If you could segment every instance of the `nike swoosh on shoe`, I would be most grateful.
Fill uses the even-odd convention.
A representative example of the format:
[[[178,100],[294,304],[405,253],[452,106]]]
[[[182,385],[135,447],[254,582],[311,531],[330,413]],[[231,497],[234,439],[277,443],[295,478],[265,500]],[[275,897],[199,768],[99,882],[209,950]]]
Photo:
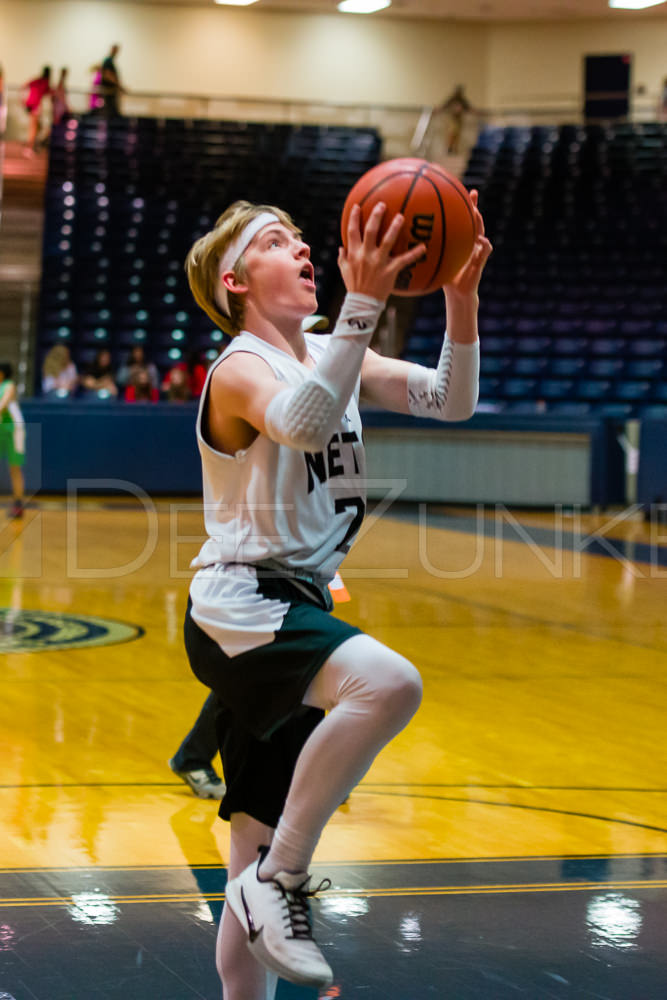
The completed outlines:
[[[243,888],[241,887],[240,893],[247,920],[249,941],[253,944],[263,931],[263,925],[258,929],[255,928],[254,921],[247,902]]]

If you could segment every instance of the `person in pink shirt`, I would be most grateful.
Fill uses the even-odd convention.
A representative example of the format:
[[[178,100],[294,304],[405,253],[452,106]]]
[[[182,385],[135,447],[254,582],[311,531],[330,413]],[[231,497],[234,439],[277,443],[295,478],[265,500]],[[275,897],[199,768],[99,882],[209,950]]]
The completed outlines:
[[[35,78],[24,85],[26,96],[24,106],[30,117],[28,135],[25,148],[28,155],[32,155],[37,151],[40,126],[40,115],[43,99],[51,94],[50,67],[45,66],[40,77]]]

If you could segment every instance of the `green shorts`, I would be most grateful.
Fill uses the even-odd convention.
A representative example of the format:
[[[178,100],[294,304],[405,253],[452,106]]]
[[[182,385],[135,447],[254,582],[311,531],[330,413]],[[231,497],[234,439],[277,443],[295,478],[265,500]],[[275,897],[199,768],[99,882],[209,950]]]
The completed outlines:
[[[233,812],[243,812],[274,828],[281,814],[297,758],[305,741],[324,715],[321,710],[304,706],[302,700],[309,683],[331,653],[348,638],[361,633],[359,629],[336,618],[309,600],[286,579],[268,579],[257,582],[263,597],[288,603],[289,609],[273,642],[230,658],[192,619],[189,601],[185,619],[185,645],[192,669],[198,679],[214,691],[218,699],[217,732],[227,791],[220,807],[220,817],[228,820]]]
[[[25,459],[25,429],[23,425],[18,425],[10,423],[2,423],[0,426],[0,458],[5,459],[10,466],[23,466]]]

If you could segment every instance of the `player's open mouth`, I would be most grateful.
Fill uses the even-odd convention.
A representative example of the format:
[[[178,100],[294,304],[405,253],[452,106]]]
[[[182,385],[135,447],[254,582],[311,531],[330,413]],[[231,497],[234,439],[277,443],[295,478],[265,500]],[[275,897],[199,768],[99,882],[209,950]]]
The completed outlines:
[[[314,286],[314,269],[312,264],[308,263],[303,266],[300,272],[300,278],[304,280],[310,284]]]

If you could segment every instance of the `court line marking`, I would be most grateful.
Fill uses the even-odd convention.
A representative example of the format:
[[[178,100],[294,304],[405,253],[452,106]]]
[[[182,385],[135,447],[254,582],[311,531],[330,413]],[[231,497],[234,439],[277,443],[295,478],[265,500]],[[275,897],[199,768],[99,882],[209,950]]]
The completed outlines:
[[[476,609],[506,618],[529,623],[540,627],[558,629],[593,638],[616,643],[622,646],[645,649],[665,655],[667,651],[664,647],[657,646],[588,629],[578,624],[542,618],[502,606],[455,596],[448,593],[438,593],[438,600]],[[424,594],[431,600],[434,596],[434,590],[411,581],[410,594]],[[384,585],[397,590],[401,585],[390,580],[383,580]],[[482,628],[507,627],[507,622],[500,623],[496,626],[489,622],[481,626]],[[437,627],[446,629],[450,627],[463,627],[445,624]],[[417,625],[412,627],[418,630],[421,626]]]
[[[667,860],[667,852],[645,852],[639,853],[605,854],[567,854],[502,856],[486,857],[474,856],[437,858],[348,860],[314,861],[312,866],[317,869],[328,867],[356,867],[371,866],[384,867],[398,865],[452,865],[514,863],[578,861],[620,861]],[[128,872],[184,872],[205,870],[218,871],[227,870],[227,865],[223,864],[139,865],[69,866],[14,868],[0,868],[0,875],[89,872],[105,873]]]
[[[354,791],[358,791],[389,788],[404,788],[489,789],[527,791],[555,791],[629,793],[644,794],[667,794],[667,788],[596,786],[578,786],[538,785],[519,783],[447,783],[425,782],[367,782],[356,786]],[[6,784],[0,783],[0,791],[4,790],[62,788],[168,788],[177,788],[184,792],[182,781],[128,782],[103,782],[62,782]]]
[[[613,891],[619,890],[667,889],[667,879],[649,880],[617,880],[568,883],[513,883],[470,886],[394,887],[376,888],[340,888],[332,887],[324,898],[385,898],[412,896],[487,895],[549,892]],[[119,905],[138,903],[167,903],[211,901],[224,901],[225,892],[185,892],[121,895],[104,895],[104,902]],[[6,897],[0,900],[0,908],[57,906],[80,907],[76,896],[56,897]]]
[[[522,783],[474,783],[402,782],[368,782],[356,786],[357,789],[390,788],[433,788],[466,789],[470,788],[481,789],[540,791],[576,791],[587,792],[591,791],[608,792],[655,793],[663,794],[667,793],[667,788],[631,787],[599,786],[578,786],[538,785]]]
[[[363,793],[381,796],[407,798],[420,798],[440,801],[455,802],[500,808],[517,809],[535,812],[541,812],[569,816],[636,828],[667,834],[667,828],[657,826],[645,823],[608,816],[587,813],[575,810],[560,809],[552,807],[519,803],[503,802],[464,797],[421,794],[408,791],[401,793],[395,793],[384,791],[374,791],[370,788],[360,789],[355,793],[358,795]]]
[[[503,505],[517,524],[506,521],[501,522],[508,535],[502,539],[510,543],[528,544],[532,543],[552,549],[562,546],[566,551],[577,552],[581,555],[608,558],[646,565],[654,565],[653,553],[663,556],[667,551],[667,545],[657,542],[626,538],[621,535],[601,534],[595,529],[582,535],[574,530],[559,530],[555,527],[531,524],[514,515],[512,507]],[[482,503],[483,515],[481,520],[474,514],[439,513],[427,510],[425,516],[431,523],[427,526],[443,531],[473,536],[494,537],[498,524],[496,505]],[[406,509],[396,510],[394,505],[380,517],[392,518],[400,523],[419,524],[423,513],[419,508],[428,506],[428,501],[411,501]],[[529,535],[529,541],[522,537],[519,528]],[[603,543],[607,543],[616,551],[610,552]],[[628,554],[625,549],[631,549],[632,553]]]

